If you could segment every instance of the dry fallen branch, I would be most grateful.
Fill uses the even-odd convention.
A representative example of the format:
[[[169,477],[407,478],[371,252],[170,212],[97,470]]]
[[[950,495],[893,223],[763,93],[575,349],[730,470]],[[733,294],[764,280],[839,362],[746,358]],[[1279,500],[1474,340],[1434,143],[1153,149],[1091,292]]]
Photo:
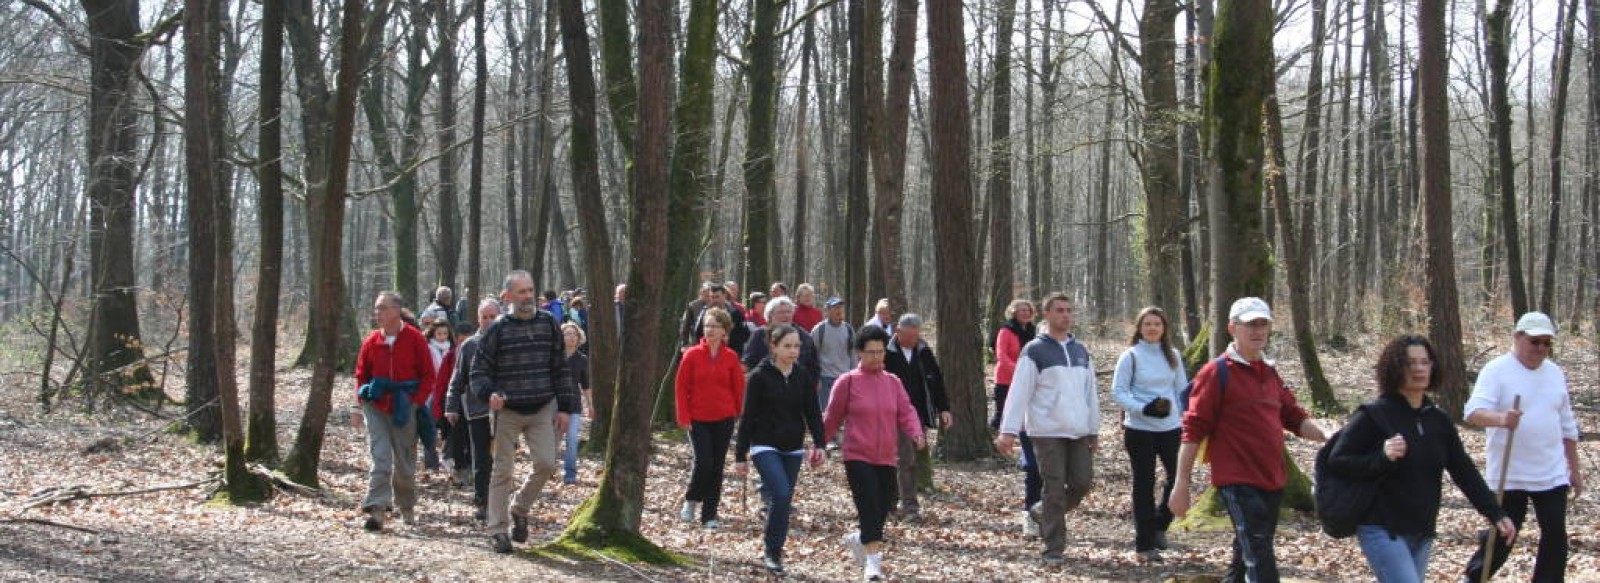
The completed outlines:
[[[282,474],[260,464],[250,464],[246,467],[251,473],[265,480],[278,489],[294,494],[332,500],[336,498],[333,494],[325,490],[306,486],[292,481]]]
[[[89,492],[82,486],[76,486],[68,488],[48,488],[29,498],[22,508],[24,510],[46,505],[52,505],[64,502],[96,498],[107,498],[133,496],[168,491],[192,489],[207,485],[219,481],[221,478],[211,478],[206,480],[185,484],[163,486],[127,491],[101,492]]]
[[[100,531],[38,518],[5,518],[0,520],[0,524],[21,523],[26,523],[57,527],[85,533],[99,535]]]

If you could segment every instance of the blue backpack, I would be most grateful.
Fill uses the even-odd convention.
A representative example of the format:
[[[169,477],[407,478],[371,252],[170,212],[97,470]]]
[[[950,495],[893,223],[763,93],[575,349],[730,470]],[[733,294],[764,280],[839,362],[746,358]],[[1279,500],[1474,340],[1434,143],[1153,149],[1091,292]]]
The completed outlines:
[[[1212,362],[1217,370],[1216,375],[1217,375],[1219,394],[1219,400],[1225,393],[1228,376],[1227,358],[1225,355],[1217,358]],[[1178,395],[1178,403],[1179,411],[1188,411],[1190,398],[1195,385],[1195,379],[1191,378],[1186,386]]]

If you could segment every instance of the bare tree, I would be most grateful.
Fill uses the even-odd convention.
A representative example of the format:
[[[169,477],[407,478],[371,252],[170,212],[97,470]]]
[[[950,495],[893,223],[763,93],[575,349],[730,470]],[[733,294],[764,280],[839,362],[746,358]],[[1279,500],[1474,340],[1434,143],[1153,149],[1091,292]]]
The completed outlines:
[[[1484,17],[1485,45],[1489,71],[1490,107],[1496,150],[1500,205],[1498,221],[1501,226],[1510,291],[1512,311],[1518,315],[1530,309],[1527,287],[1524,278],[1524,267],[1515,189],[1515,162],[1512,151],[1511,112],[1508,93],[1509,39],[1509,22],[1512,0],[1497,0],[1493,10]]]
[[[248,461],[276,464],[280,456],[276,440],[275,391],[275,356],[282,275],[284,208],[281,117],[282,113],[284,2],[270,2],[263,5],[260,86],[261,102],[258,125],[259,189],[258,195],[259,251],[253,321],[251,327],[249,394],[249,414],[245,456]]]
[[[949,387],[951,412],[958,423],[941,436],[943,451],[952,460],[969,460],[989,455],[992,449],[984,420],[987,404],[983,392],[978,306],[981,266],[977,264],[973,233],[973,196],[971,178],[972,141],[968,105],[964,23],[960,3],[935,1],[927,5],[932,91],[930,95],[934,176],[932,196],[935,255],[941,284],[937,299],[937,319],[945,385]]]
[[[1445,15],[1449,3],[1445,0],[1422,0],[1418,3],[1419,65],[1418,73],[1422,156],[1421,178],[1427,254],[1425,274],[1429,307],[1429,334],[1434,345],[1439,405],[1453,417],[1459,415],[1465,402],[1467,381],[1461,351],[1461,330],[1454,260],[1449,113],[1448,38]]]

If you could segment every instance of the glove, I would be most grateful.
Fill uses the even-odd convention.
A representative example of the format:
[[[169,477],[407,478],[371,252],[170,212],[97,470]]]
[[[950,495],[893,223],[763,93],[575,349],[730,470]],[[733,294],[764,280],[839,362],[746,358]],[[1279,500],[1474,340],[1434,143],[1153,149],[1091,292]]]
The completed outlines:
[[[1148,403],[1141,412],[1146,416],[1154,418],[1165,418],[1169,416],[1171,412],[1171,401],[1165,398],[1157,398]]]

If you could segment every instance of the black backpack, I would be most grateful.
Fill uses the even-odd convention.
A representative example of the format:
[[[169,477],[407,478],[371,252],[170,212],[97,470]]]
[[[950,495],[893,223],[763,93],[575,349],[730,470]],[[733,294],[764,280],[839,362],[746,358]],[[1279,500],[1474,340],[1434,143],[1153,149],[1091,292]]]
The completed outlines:
[[[1376,499],[1380,480],[1351,479],[1339,475],[1328,468],[1328,461],[1335,445],[1348,427],[1347,425],[1336,432],[1319,448],[1315,462],[1313,487],[1317,519],[1325,533],[1334,538],[1345,538],[1353,535]],[[1394,435],[1393,431],[1374,403],[1360,405],[1360,410],[1364,410],[1374,419],[1385,436]]]

